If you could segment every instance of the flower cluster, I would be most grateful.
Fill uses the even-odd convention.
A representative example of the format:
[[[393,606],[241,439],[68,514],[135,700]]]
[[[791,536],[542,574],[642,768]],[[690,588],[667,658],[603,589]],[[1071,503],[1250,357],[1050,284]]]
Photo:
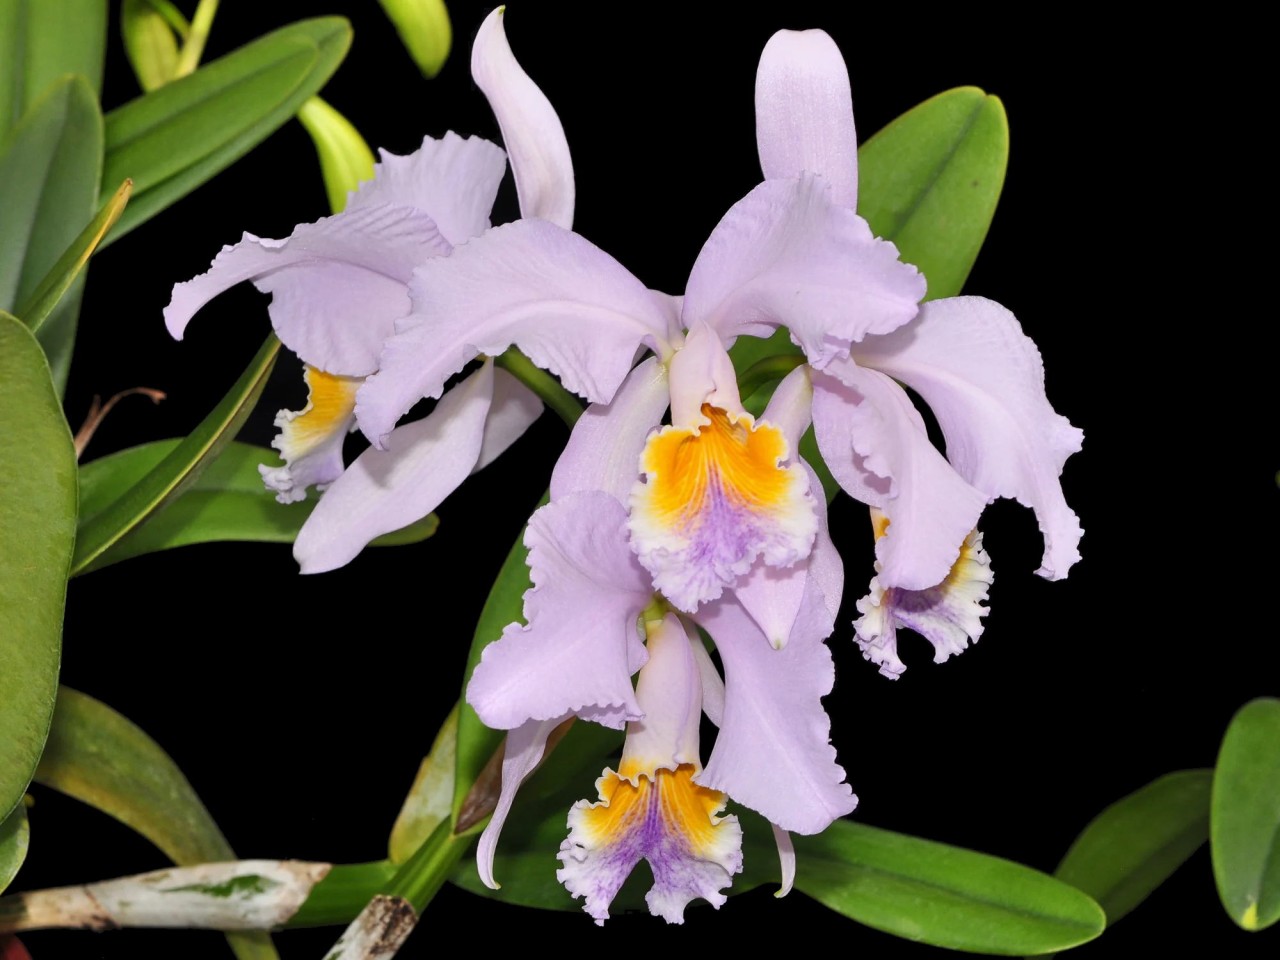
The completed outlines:
[[[817,833],[857,804],[834,753],[822,701],[835,680],[826,638],[833,632],[844,586],[843,566],[828,536],[823,488],[798,446],[811,425],[824,461],[843,490],[872,509],[877,569],[854,629],[863,653],[891,677],[902,672],[895,631],[902,626],[925,635],[943,660],[978,638],[991,573],[976,522],[988,501],[1011,496],[1034,509],[1046,542],[1040,574],[1059,579],[1076,560],[1081,531],[1057,480],[1082,435],[1048,405],[1039,353],[1007,309],[976,296],[922,302],[927,280],[857,215],[857,146],[847,73],[839,49],[822,31],[778,32],[764,48],[756,81],[757,138],[764,180],[726,213],[705,242],[679,298],[651,290],[607,253],[572,231],[573,177],[563,131],[550,104],[513,59],[496,10],[475,39],[472,71],[498,117],[519,191],[522,219],[493,228],[486,219],[504,166],[497,146],[449,135],[407,158],[384,156],[376,178],[353,195],[346,210],[277,242],[249,236],[220,253],[209,273],[177,287],[166,317],[175,335],[210,296],[246,278],[273,295],[271,318],[283,341],[304,359],[313,396],[307,410],[280,418],[285,467],[263,475],[283,499],[329,483],[295,548],[304,572],[345,564],[373,537],[422,517],[525,430],[542,404],[490,359],[514,346],[589,402],[554,470],[549,503],[531,517],[526,535],[533,588],[525,595],[525,617],[485,650],[466,697],[486,724],[508,732],[499,805],[478,846],[480,876],[493,886],[493,853],[520,784],[540,762],[550,733],[570,716],[626,730],[621,762],[597,781],[598,799],[571,808],[558,877],[599,923],[629,872],[644,858],[653,870],[650,910],[676,923],[695,897],[719,905],[741,862],[741,828],[722,812],[729,798],[764,815],[774,826],[787,888],[795,868],[788,832]],[[764,337],[784,328],[803,353],[757,420],[744,407],[728,350],[740,336]],[[928,402],[946,440],[946,455],[934,447],[904,385]],[[374,446],[344,468],[341,438],[356,423]],[[698,732],[703,714],[720,729],[704,766]],[[426,419],[396,426],[420,399],[439,398]],[[479,358],[480,367],[447,391],[445,384]],[[724,674],[709,655],[699,630],[713,641]]]

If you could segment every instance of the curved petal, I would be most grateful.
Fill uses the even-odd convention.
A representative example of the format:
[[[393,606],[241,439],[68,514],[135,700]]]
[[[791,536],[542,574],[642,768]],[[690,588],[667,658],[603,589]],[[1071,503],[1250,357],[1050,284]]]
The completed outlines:
[[[636,698],[644,717],[628,725],[618,774],[634,783],[639,772],[651,775],[661,767],[673,771],[682,764],[701,766],[699,742],[703,684],[693,646],[702,644],[699,639],[690,636],[678,615],[669,611],[661,620],[645,622],[648,659],[637,680]]]
[[[811,375],[807,366],[801,365],[793,370],[779,382],[760,419],[774,424],[781,429],[790,450],[798,450],[802,436],[811,424],[812,417],[811,410],[813,394]]]
[[[781,884],[780,889],[775,893],[775,897],[782,898],[789,894],[793,888],[796,870],[796,856],[794,846],[789,833],[771,822],[771,827],[779,857]]]
[[[466,698],[488,727],[511,730],[531,719],[542,720],[595,708],[592,719],[615,727],[642,714],[629,681],[633,666],[646,662],[636,619],[652,597],[647,575],[628,548],[623,507],[605,493],[584,493],[541,507],[531,518],[525,535],[533,587],[524,594],[524,614],[529,626],[511,623],[498,641],[487,646],[467,688]]]
[[[391,436],[387,450],[366,449],[328,489],[300,531],[293,548],[303,573],[319,573],[348,564],[373,538],[401,528],[429,514],[471,474],[479,456],[486,418],[492,402],[494,374],[492,362],[486,362],[479,370],[446,394],[427,417],[397,429]]]
[[[874,237],[867,223],[846,207],[832,202],[826,182],[810,174],[794,179],[765,181],[732,207],[710,235],[691,271],[683,305],[684,319],[690,328],[700,319],[709,322],[726,341],[741,335],[767,336],[779,325],[786,326],[813,366],[820,369],[834,358],[847,356],[851,344],[871,334],[887,333],[914,318],[926,281],[915,267],[900,261],[894,244]]]
[[[504,31],[504,7],[497,7],[482,23],[472,47],[471,68],[473,78],[488,100],[498,122],[511,162],[522,217],[544,219],[566,228],[572,227],[575,197],[574,174],[568,145],[559,117],[547,98],[514,58]]]
[[[493,812],[479,839],[476,852],[477,871],[482,882],[491,889],[501,889],[493,874],[493,862],[498,840],[519,788],[536,769],[542,759],[549,736],[569,715],[546,721],[530,721],[510,731],[505,739],[500,793]]]
[[[213,297],[241,281],[252,280],[259,290],[273,295],[269,310],[272,324],[283,343],[309,364],[327,372],[362,377],[374,371],[383,340],[392,333],[395,320],[409,313],[408,283],[417,264],[447,254],[451,248],[429,216],[410,208],[379,205],[348,211],[299,227],[285,240],[262,239],[247,233],[239,243],[224,247],[205,274],[176,285],[164,314],[169,333],[180,340],[192,315]]]
[[[711,422],[701,410],[708,404],[738,418],[743,412],[735,369],[726,349],[716,332],[703,321],[692,324],[682,347],[676,351],[670,362],[670,382],[672,425],[678,428],[698,428]]]
[[[258,466],[266,488],[276,492],[278,501],[286,504],[304,500],[307,488],[314,485],[321,489],[336,480],[344,470],[343,443],[354,422],[354,403],[360,380],[327,374],[304,364],[304,380],[308,389],[307,403],[301,411],[279,410],[274,422],[279,431],[271,445],[280,452],[284,465],[280,467]]]
[[[831,690],[835,674],[830,654],[823,642],[796,638],[782,650],[775,650],[740,605],[725,598],[701,610],[697,619],[715,641],[725,667],[726,697],[724,720],[710,760],[697,782],[721,791],[758,812],[783,829],[805,834],[816,833],[855,808],[856,802],[829,739],[830,724],[820,699]]]
[[[712,724],[718,728],[723,720],[725,696],[725,684],[705,647],[699,640],[692,647],[701,682],[703,711]]]
[[[490,226],[489,216],[506,167],[504,151],[496,145],[479,137],[462,137],[450,130],[440,141],[427,136],[418,150],[406,156],[395,155],[380,149],[380,162],[374,166],[375,178],[361,185],[348,202],[348,210],[383,204],[411,207],[430,216],[450,245],[457,245],[481,233]]]
[[[883,374],[843,360],[829,369],[839,377],[815,373],[813,413],[817,443],[834,477],[851,496],[884,512],[891,522],[887,534],[876,542],[877,557],[882,567],[880,577],[884,586],[918,590],[934,586],[947,575],[968,532],[975,526],[988,498],[965,481],[929,441],[923,421],[904,391]]]
[[[543,412],[544,406],[541,400],[526,386],[505,370],[494,368],[493,398],[484,426],[481,447],[473,472],[479,471],[488,465],[524,434]]]
[[[857,144],[849,79],[844,59],[834,41],[824,31],[813,29],[802,31],[780,30],[772,36],[763,50],[757,72],[755,92],[756,132],[762,171],[767,179],[794,177],[806,172],[821,174],[832,186],[832,201],[854,210],[857,196]]]
[[[1014,315],[998,303],[978,297],[956,297],[925,304],[916,323],[858,350],[857,361],[881,370],[914,388],[927,401],[945,435],[949,459],[960,475],[989,497],[1012,497],[1034,510],[1046,544],[1039,575],[1059,580],[1079,558],[1080,522],[1065,502],[1059,479],[1067,457],[1080,450],[1084,434],[1051,408],[1045,393],[1043,364],[1037,347],[1023,332]]]
[[[537,365],[559,376],[566,387],[593,402],[608,403],[627,374],[641,345],[665,343],[666,308],[617,261],[576,234],[541,220],[523,220],[495,228],[456,249],[450,257],[426,261],[415,273],[411,288],[413,312],[396,324],[396,334],[385,343],[378,373],[359,391],[356,416],[363,432],[377,444],[419,398],[439,396],[445,381],[479,353],[496,356],[515,344]]]
[[[610,404],[591,404],[575,424],[567,444],[554,467],[550,487],[552,500],[558,500],[571,493],[594,490],[603,491],[624,504],[640,475],[640,458],[650,431],[660,423],[669,401],[667,370],[657,358],[651,356],[630,373]]]

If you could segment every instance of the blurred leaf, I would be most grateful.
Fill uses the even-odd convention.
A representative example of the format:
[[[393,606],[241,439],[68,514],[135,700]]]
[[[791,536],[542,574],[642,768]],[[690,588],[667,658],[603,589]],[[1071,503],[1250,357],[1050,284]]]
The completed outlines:
[[[1092,896],[1105,911],[1109,926],[1123,917],[1155,890],[1208,839],[1211,770],[1188,770],[1167,774],[1107,807],[1087,825],[1060,862],[1054,876]]]
[[[126,180],[70,245],[29,297],[17,309],[16,314],[34,331],[38,331],[74,283],[107,232],[119,218],[127,203],[132,189],[131,181]]]
[[[374,156],[368,145],[356,129],[342,114],[318,97],[312,97],[301,108],[298,117],[314,142],[320,162],[322,176],[331,209],[336,213],[344,209],[349,194],[362,183],[374,177]]]
[[[68,565],[74,543],[77,502],[75,453],[43,353],[32,334],[18,319],[0,311],[0,381],[5,395],[0,407],[0,818],[6,817],[19,804],[39,759],[49,729],[56,693]]]
[[[389,842],[390,861],[396,865],[406,862],[444,819],[450,816],[452,809],[456,763],[457,731],[459,706],[455,705],[439,729],[428,755],[423,761],[394,825]]]
[[[345,55],[351,40],[350,25],[341,17],[323,17],[286,26],[110,112],[106,117],[106,159],[102,181],[113,185],[128,177],[135,181],[134,199],[105,243],[112,243],[231,164],[277,129],[326,83]]]
[[[67,74],[79,74],[85,78],[96,100],[101,87],[106,40],[107,0],[0,0],[0,136],[24,114],[52,83]]]
[[[900,937],[951,949],[1002,955],[1036,954],[1065,949],[1095,939],[1106,925],[1103,911],[1093,900],[1075,888],[1028,867],[987,855],[840,819],[817,836],[794,836],[798,864],[796,887],[837,912],[866,925]]]
[[[379,0],[385,12],[397,30],[402,42],[421,71],[427,78],[433,78],[440,72],[450,52],[452,33],[447,7],[443,0]]]
[[[232,441],[176,499],[77,572],[83,573],[147,553],[200,543],[224,541],[292,543],[318,501],[315,497],[299,503],[281,504],[263,485],[258,465],[279,466],[278,454],[270,449]],[[81,466],[81,525],[87,525],[131,491],[142,479],[172,454],[182,441],[171,438],[131,448]],[[419,542],[432,536],[438,527],[438,518],[433,514],[409,526],[373,540],[372,546],[393,546]]]
[[[959,295],[984,241],[1003,186],[1009,147],[1007,118],[1000,100],[975,87],[962,87],[938,94],[894,120],[859,149],[859,211],[877,235],[895,242],[904,261],[917,265],[929,282],[926,300]]]
[[[176,75],[179,55],[179,39],[190,31],[185,19],[170,3],[171,11],[164,11],[155,0],[124,0],[121,8],[120,25],[126,54],[142,89],[149,92],[170,82]],[[176,13],[185,30],[178,31],[172,15]]]
[[[100,810],[142,835],[178,865],[235,860],[235,854],[186,777],[160,746],[135,724],[98,700],[64,686],[58,690],[57,705],[46,751],[36,772],[36,781]],[[277,957],[266,933],[240,933],[227,936],[240,960],[259,960]]]
[[[29,844],[29,826],[24,803],[19,803],[4,820],[0,821],[0,894],[6,889],[22,865],[26,857]]]
[[[1213,777],[1210,826],[1211,848],[1215,878],[1222,903],[1234,921],[1247,931],[1261,930],[1280,920],[1280,699],[1258,698],[1244,705],[1236,714],[1225,733]]]
[[[270,335],[232,389],[206,418],[157,464],[109,506],[83,521],[78,529],[72,575],[85,571],[112,547],[179,497],[230,442],[256,403],[274,364],[280,345],[274,335]]]
[[[95,94],[83,77],[67,77],[52,86],[0,143],[0,294],[0,309],[12,310],[16,303],[27,301],[95,213],[102,166],[103,123]],[[53,380],[60,394],[70,366],[81,287],[77,282],[41,328],[38,339],[49,359]]]

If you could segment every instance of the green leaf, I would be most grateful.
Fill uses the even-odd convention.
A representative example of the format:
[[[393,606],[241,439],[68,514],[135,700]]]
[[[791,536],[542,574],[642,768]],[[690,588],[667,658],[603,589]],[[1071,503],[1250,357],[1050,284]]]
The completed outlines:
[[[441,0],[379,0],[386,14],[396,28],[402,42],[421,71],[428,78],[434,78],[442,68],[449,54],[452,36],[451,25],[446,4]]]
[[[312,96],[301,108],[297,116],[314,142],[320,163],[322,176],[331,209],[336,213],[344,209],[349,194],[362,183],[374,177],[374,156],[368,145],[356,129],[343,115],[322,99]]]
[[[0,309],[12,310],[15,304],[27,301],[95,213],[102,166],[103,123],[95,93],[82,77],[66,77],[52,86],[0,143],[0,256]],[[38,338],[49,359],[53,380],[61,393],[70,367],[80,295],[78,283],[42,326]]]
[[[149,91],[163,86],[176,76],[179,54],[178,36],[169,18],[152,0],[124,0],[121,8],[120,27],[127,57],[143,91]]]
[[[157,464],[109,506],[83,522],[78,530],[72,575],[88,569],[113,546],[180,496],[231,441],[258,399],[274,364],[280,345],[274,335],[270,335],[235,385],[211,413]]]
[[[1054,876],[1092,896],[1104,910],[1109,924],[1114,924],[1155,890],[1209,838],[1210,770],[1188,770],[1167,774],[1107,807],[1085,827],[1059,864]]]
[[[236,860],[236,856],[186,777],[160,746],[132,722],[98,700],[64,686],[58,691],[57,706],[46,750],[35,775],[37,782],[81,801],[113,817],[154,843],[164,854],[179,865]],[[277,956],[266,934],[247,933],[228,936],[240,960],[258,960]]]
[[[859,213],[868,221],[875,234],[895,242],[903,260],[918,266],[928,280],[927,300],[959,294],[985,238],[1002,189],[1007,162],[1009,140],[1007,120],[1000,100],[974,87],[961,87],[939,94],[900,116],[859,148]]]
[[[1261,930],[1280,920],[1280,699],[1260,698],[1243,705],[1231,722],[1223,739],[1213,777],[1210,823],[1211,850],[1216,884],[1222,903],[1234,921],[1247,931]]]
[[[53,712],[61,650],[61,634],[68,568],[75,537],[77,494],[75,451],[43,353],[32,334],[18,319],[0,311],[0,380],[5,395],[0,405],[0,818],[7,816],[21,800],[43,749]]]
[[[113,185],[128,177],[135,181],[134,199],[104,243],[112,243],[231,164],[277,129],[326,83],[345,55],[351,40],[350,25],[341,17],[323,17],[286,26],[110,112],[106,117],[106,158],[102,182]]]
[[[430,836],[441,822],[450,816],[453,802],[459,705],[455,705],[438,731],[429,753],[422,763],[394,825],[389,842],[389,856],[391,862],[398,865],[408,861],[413,854]]]
[[[0,135],[20,119],[53,82],[66,74],[79,74],[86,79],[96,100],[101,87],[106,40],[107,0],[0,0]]]
[[[912,940],[952,949],[1001,955],[1035,954],[1065,949],[1091,940],[1102,932],[1106,919],[1099,905],[1079,890],[1033,869],[988,855],[888,831],[841,819],[817,836],[796,836],[797,888],[835,911],[868,926]]]
[[[119,218],[127,203],[132,190],[132,182],[126,180],[70,245],[25,302],[15,312],[33,331],[38,331],[77,279],[105,235]]]
[[[29,844],[29,827],[24,804],[19,803],[5,820],[0,821],[0,894],[6,889],[22,865],[26,857]]]

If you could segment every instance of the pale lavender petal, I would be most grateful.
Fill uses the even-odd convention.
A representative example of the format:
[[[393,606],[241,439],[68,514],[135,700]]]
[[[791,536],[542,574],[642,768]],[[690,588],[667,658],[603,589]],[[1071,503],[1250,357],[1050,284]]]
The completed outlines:
[[[644,717],[628,724],[622,755],[621,775],[633,779],[632,767],[652,773],[661,767],[673,771],[681,764],[700,765],[699,734],[702,711],[702,680],[693,646],[701,646],[700,638],[689,636],[679,616],[669,612],[659,621],[645,622],[648,659],[637,680],[635,697]]]
[[[794,846],[789,833],[781,828],[776,824],[770,823],[779,858],[781,877],[781,885],[779,890],[775,893],[775,897],[781,898],[789,894],[793,888],[796,870],[796,856]]]
[[[827,184],[820,178],[804,174],[798,179],[764,181],[728,211],[704,245],[691,272],[683,305],[685,324],[708,321],[726,341],[741,335],[768,336],[777,325],[786,326],[811,363],[820,369],[834,358],[847,356],[851,345],[869,335],[887,333],[914,318],[926,283],[915,267],[901,262],[894,244],[874,237],[867,223],[846,207],[831,201]]]
[[[525,535],[533,586],[524,596],[524,612],[528,625],[510,624],[499,641],[487,646],[467,688],[466,698],[489,727],[511,729],[530,719],[547,719],[592,708],[618,708],[613,713],[591,715],[600,723],[612,716],[616,726],[641,715],[631,684],[632,665],[645,662],[636,618],[653,597],[647,574],[639,565],[627,544],[625,511],[617,501],[603,493],[582,493],[542,507],[531,518]]]
[[[702,708],[705,715],[718,728],[723,720],[725,697],[725,687],[724,682],[704,645],[699,641],[693,645],[694,656],[701,680],[702,700]]]
[[[757,142],[763,174],[767,179],[795,177],[804,172],[820,174],[831,183],[833,201],[854,210],[857,196],[857,144],[849,79],[843,56],[831,37],[819,29],[801,31],[781,30],[773,35],[764,48],[757,71],[755,97]]]
[[[439,396],[447,379],[480,353],[496,356],[515,344],[537,365],[559,376],[566,387],[593,402],[608,403],[628,373],[641,345],[665,343],[666,308],[618,262],[576,234],[542,220],[521,220],[492,230],[455,250],[451,256],[422,263],[412,281],[413,312],[396,324],[396,334],[385,345],[378,374],[368,380],[358,396],[357,417],[362,430],[376,443],[386,436],[397,421],[419,398]]]
[[[380,205],[347,211],[311,224],[299,225],[287,240],[262,239],[246,233],[240,243],[224,247],[205,274],[176,285],[164,314],[169,333],[180,340],[191,317],[213,297],[241,281],[252,280],[259,290],[273,294],[268,314],[281,341],[307,363],[330,373],[361,377],[374,371],[383,340],[392,333],[394,321],[409,312],[408,283],[417,264],[448,253],[451,248],[429,216],[409,208]]]
[[[488,465],[524,434],[543,412],[543,403],[530,389],[505,370],[494,369],[493,399],[485,422],[482,443],[474,471],[478,471]]]
[[[271,445],[280,452],[284,465],[277,467],[259,464],[259,471],[267,488],[275,492],[277,501],[287,504],[304,500],[307,488],[314,485],[322,489],[337,479],[344,470],[343,445],[346,436],[353,426],[355,397],[360,383],[358,379],[335,376],[304,365],[304,381],[308,389],[307,403],[301,411],[279,410],[274,422],[279,431]]]
[[[553,470],[550,487],[552,500],[557,500],[571,493],[594,490],[604,491],[624,504],[640,475],[640,457],[650,431],[659,425],[668,404],[668,379],[666,369],[657,357],[650,357],[632,370],[610,404],[591,404],[574,425],[568,442]]]
[[[1043,364],[1037,347],[1023,332],[1014,315],[999,304],[979,297],[956,297],[925,304],[917,321],[892,335],[858,349],[857,360],[893,376],[919,392],[934,413],[946,439],[948,457],[959,474],[989,497],[1012,497],[1035,511],[1046,544],[1039,575],[1059,580],[1079,558],[1080,522],[1065,502],[1059,479],[1067,457],[1080,450],[1084,434],[1051,408],[1045,393]]]
[[[512,166],[522,217],[545,219],[566,228],[572,227],[575,196],[574,176],[568,144],[559,117],[547,98],[514,58],[504,31],[504,7],[497,7],[482,23],[472,47],[471,69],[473,78],[488,100],[498,122]]]
[[[854,810],[856,802],[829,739],[830,724],[820,699],[831,690],[835,675],[830,654],[823,642],[795,637],[783,650],[775,650],[741,606],[726,597],[699,612],[697,620],[714,639],[725,667],[726,701],[723,722],[710,761],[696,782],[724,792],[785,829],[808,835],[819,832],[834,820]]]
[[[418,150],[407,156],[394,155],[380,149],[380,162],[375,165],[375,179],[362,184],[349,200],[347,209],[386,204],[414,208],[430,216],[445,239],[455,246],[481,233],[490,226],[489,216],[506,167],[503,149],[486,140],[474,137],[464,138],[450,131],[440,141],[427,136]]]
[[[687,338],[670,362],[671,425],[678,428],[697,428],[710,422],[701,409],[705,404],[727,412],[736,420],[743,412],[735,369],[724,345],[715,331],[703,321],[691,325]]]
[[[472,473],[477,461],[493,393],[494,369],[491,360],[445,395],[427,417],[394,430],[385,451],[367,448],[327,490],[295,540],[294,555],[304,573],[325,572],[349,563],[373,538],[399,529],[428,515]]]
[[[964,480],[929,441],[924,423],[904,391],[885,375],[842,360],[829,369],[840,378],[821,373],[814,376],[813,418],[818,445],[834,477],[851,496],[883,511],[891,519],[887,534],[876,543],[884,586],[919,590],[941,582],[955,561],[965,536],[975,526],[988,498]]]
[[[545,721],[530,721],[510,731],[505,740],[500,793],[494,810],[479,839],[476,852],[477,871],[483,883],[491,889],[499,889],[500,885],[493,876],[493,864],[497,843],[519,787],[536,769],[542,759],[549,736],[569,715]]]
[[[813,391],[809,368],[801,364],[779,382],[760,419],[775,425],[781,429],[791,451],[798,450],[801,438],[810,425]]]

